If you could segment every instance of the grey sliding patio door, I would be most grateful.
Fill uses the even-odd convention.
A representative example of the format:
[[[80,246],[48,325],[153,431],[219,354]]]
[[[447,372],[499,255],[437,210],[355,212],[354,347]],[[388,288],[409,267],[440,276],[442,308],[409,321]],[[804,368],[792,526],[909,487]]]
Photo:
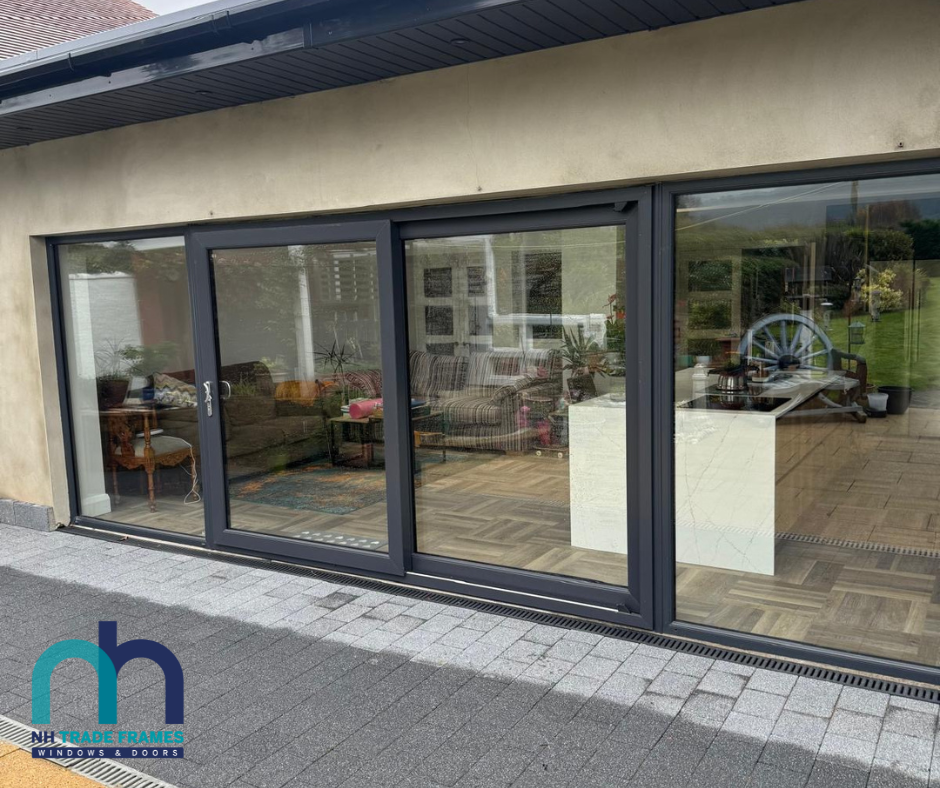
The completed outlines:
[[[198,392],[212,460],[205,482],[209,508],[207,539],[215,545],[392,574],[404,572],[404,525],[411,502],[402,499],[400,475],[408,460],[409,447],[401,441],[408,414],[400,344],[394,340],[395,253],[390,222],[353,222],[305,227],[196,231],[189,237],[203,337],[215,338],[200,344]]]

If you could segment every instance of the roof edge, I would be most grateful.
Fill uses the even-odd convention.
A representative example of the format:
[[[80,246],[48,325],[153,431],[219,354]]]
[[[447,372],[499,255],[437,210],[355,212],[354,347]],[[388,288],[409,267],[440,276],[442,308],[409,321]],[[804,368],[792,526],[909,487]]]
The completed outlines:
[[[335,41],[361,36],[365,30],[375,33],[393,30],[404,25],[441,20],[465,13],[516,4],[517,0],[368,0],[351,2],[347,0],[216,0],[206,4],[22,54],[0,61],[0,97],[20,94],[93,76],[107,76],[116,71],[156,60],[260,39],[266,35],[306,23],[311,23],[311,37]]]

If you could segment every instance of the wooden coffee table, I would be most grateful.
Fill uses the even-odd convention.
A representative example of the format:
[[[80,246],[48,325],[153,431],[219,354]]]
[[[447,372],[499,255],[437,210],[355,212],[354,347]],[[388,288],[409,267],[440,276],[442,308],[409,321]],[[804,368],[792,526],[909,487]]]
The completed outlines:
[[[360,418],[352,418],[347,414],[329,419],[328,438],[331,464],[337,465],[353,462],[360,462],[367,467],[375,465],[375,444],[384,442],[384,412],[380,410],[368,416]],[[433,436],[441,438],[441,447],[445,463],[446,453],[445,433],[440,423],[442,415],[440,411],[432,411],[426,404],[412,409],[411,422],[416,446],[421,445],[424,440]],[[345,459],[340,456],[339,445],[336,440],[335,429],[336,425],[340,425],[340,431],[348,428],[357,431],[360,450],[359,456]]]

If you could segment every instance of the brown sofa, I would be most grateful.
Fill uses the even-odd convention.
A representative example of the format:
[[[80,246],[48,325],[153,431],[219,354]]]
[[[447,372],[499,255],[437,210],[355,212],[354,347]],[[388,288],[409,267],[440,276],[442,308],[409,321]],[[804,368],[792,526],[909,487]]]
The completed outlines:
[[[233,394],[225,400],[219,412],[223,414],[229,475],[237,474],[240,470],[251,472],[261,468],[277,467],[304,460],[311,460],[328,456],[323,410],[320,403],[314,400],[308,402],[275,398],[276,387],[267,368],[259,362],[248,362],[221,367],[220,383],[224,380],[233,387]],[[166,433],[180,437],[198,447],[197,409],[172,409],[164,414],[159,423]],[[193,369],[170,374],[191,384],[195,382]]]
[[[440,413],[440,430],[448,447],[521,452],[529,447],[537,434],[534,424],[521,428],[519,418],[522,391],[555,398],[561,394],[561,360],[557,351],[494,350],[465,357],[438,355],[420,351],[410,353],[411,397],[425,401],[433,412]],[[319,399],[301,386],[277,388],[267,368],[258,361],[222,366],[220,378],[234,388],[222,406],[229,476],[327,457],[326,418],[340,414],[336,398]],[[197,409],[175,408],[164,413],[159,423],[166,433],[185,439],[198,449]],[[350,396],[381,397],[382,376],[379,370],[360,370],[344,375]],[[194,370],[171,373],[173,377],[195,385]]]

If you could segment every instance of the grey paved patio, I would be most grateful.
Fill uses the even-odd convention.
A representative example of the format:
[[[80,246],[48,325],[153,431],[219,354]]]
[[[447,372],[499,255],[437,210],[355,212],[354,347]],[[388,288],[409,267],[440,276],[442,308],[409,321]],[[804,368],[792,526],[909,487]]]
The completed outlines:
[[[117,620],[119,641],[147,637],[167,644],[182,662],[186,679],[185,761],[136,761],[132,765],[185,788],[371,787],[376,786],[486,788],[492,787],[733,786],[796,788],[803,786],[940,786],[940,750],[937,746],[937,706],[562,629],[275,572],[70,535],[0,526],[0,714],[30,723],[30,673],[36,657],[52,643],[71,636],[96,641],[98,620]],[[122,670],[119,681],[119,729],[163,730],[163,674],[153,665],[135,659]],[[72,659],[54,672],[51,729],[97,728],[96,675],[89,665]]]

